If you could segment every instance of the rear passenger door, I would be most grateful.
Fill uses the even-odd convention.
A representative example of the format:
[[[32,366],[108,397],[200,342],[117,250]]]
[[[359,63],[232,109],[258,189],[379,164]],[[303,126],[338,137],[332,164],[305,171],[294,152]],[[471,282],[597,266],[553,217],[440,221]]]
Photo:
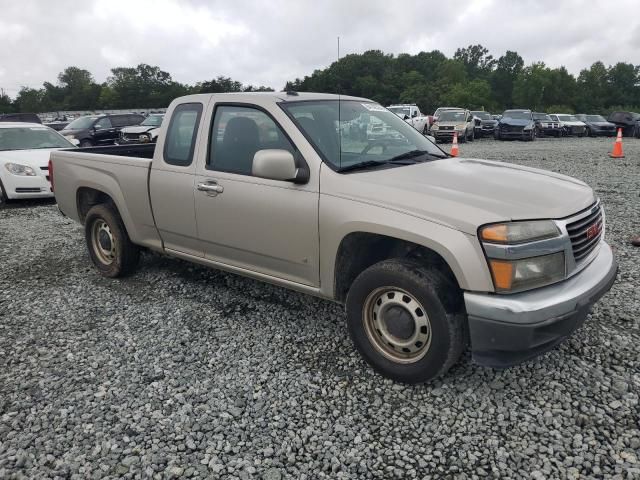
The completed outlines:
[[[98,145],[103,145],[111,143],[113,138],[113,133],[115,130],[110,117],[103,117],[94,123],[94,131],[93,135],[94,139],[94,143]]]
[[[305,160],[273,115],[263,108],[246,104],[217,104],[211,116],[208,151],[200,153],[202,160],[198,164],[195,192],[195,203],[198,234],[205,252],[205,258],[227,265],[310,286],[319,285],[318,191],[313,182],[301,185],[292,182],[253,177],[252,172],[253,157],[258,150],[283,149],[292,153],[301,166]],[[211,191],[210,186],[217,186],[217,191]]]
[[[152,208],[156,227],[162,239],[165,249],[201,258],[204,254],[197,234],[194,201],[195,160],[199,150],[198,135],[206,137],[206,130],[200,133],[202,115],[205,104],[195,101],[177,105],[169,115],[169,124],[164,136],[157,145],[150,175],[149,187]]]

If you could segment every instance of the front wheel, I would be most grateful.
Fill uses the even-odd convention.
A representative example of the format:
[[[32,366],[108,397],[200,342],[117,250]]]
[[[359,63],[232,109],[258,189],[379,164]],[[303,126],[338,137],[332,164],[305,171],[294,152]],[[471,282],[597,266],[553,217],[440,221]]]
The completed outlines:
[[[462,304],[459,287],[437,270],[428,268],[415,262],[403,259],[381,261],[368,268],[357,277],[349,290],[346,306],[349,332],[357,348],[367,362],[382,375],[397,381],[413,384],[426,382],[444,374],[459,359],[465,343],[464,316],[460,313]]]
[[[85,225],[85,237],[90,256],[94,265],[103,276],[113,278],[127,275],[133,272],[138,264],[140,252],[138,247],[132,243],[127,233],[123,222],[117,211],[109,205],[101,204],[91,208],[86,216]]]
[[[468,141],[473,142],[475,139],[475,130],[472,130],[469,136]]]

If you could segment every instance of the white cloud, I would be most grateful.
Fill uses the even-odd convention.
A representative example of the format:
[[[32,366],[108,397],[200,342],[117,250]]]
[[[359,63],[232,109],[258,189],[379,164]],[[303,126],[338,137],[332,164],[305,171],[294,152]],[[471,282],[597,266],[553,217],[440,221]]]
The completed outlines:
[[[622,61],[640,64],[640,18],[627,14],[621,24],[619,13],[636,11],[637,3],[632,0],[619,0],[614,9],[606,2],[584,2],[577,0],[479,0],[459,3],[443,2],[368,0],[347,1],[273,0],[269,2],[193,0],[146,0],[72,1],[22,0],[18,2],[4,2],[0,22],[0,87],[15,96],[21,85],[38,87],[45,81],[55,81],[58,73],[71,64],[90,70],[98,81],[104,81],[113,67],[146,63],[159,66],[179,81],[191,83],[223,75],[248,83],[268,85],[278,89],[288,80],[327,66],[336,59],[336,36],[341,35],[341,54],[376,49],[396,53],[438,49],[451,56],[457,48],[479,43],[487,47],[496,58],[509,49],[519,52],[527,63],[541,60],[551,66],[565,65],[573,74],[597,60],[610,64]]]

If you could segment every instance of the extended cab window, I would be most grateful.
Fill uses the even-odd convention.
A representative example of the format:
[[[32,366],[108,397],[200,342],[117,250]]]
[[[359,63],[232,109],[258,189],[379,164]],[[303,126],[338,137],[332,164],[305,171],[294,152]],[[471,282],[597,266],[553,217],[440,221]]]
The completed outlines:
[[[198,128],[202,111],[202,103],[186,103],[177,106],[172,114],[166,137],[164,149],[164,158],[166,163],[178,166],[189,166],[192,162]]]
[[[295,149],[281,129],[269,115],[257,108],[226,105],[216,107],[210,138],[209,157],[207,163],[207,168],[215,170],[251,176],[254,155],[257,151],[265,149],[284,149],[295,155]]]

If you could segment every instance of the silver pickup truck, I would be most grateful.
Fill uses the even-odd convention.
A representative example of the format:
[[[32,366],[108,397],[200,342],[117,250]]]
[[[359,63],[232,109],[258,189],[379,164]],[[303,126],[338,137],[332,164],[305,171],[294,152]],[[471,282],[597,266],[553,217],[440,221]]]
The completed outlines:
[[[445,373],[470,345],[473,360],[483,365],[506,368],[553,348],[583,323],[591,306],[613,285],[618,267],[604,236],[606,214],[591,188],[578,180],[546,171],[481,159],[452,158],[393,113],[366,98],[285,92],[253,94],[213,94],[186,96],[171,102],[156,144],[87,148],[51,153],[50,174],[61,213],[84,224],[89,253],[95,267],[108,278],[129,274],[137,267],[140,249],[149,249],[192,262],[237,273],[345,304],[349,334],[363,357],[381,374],[402,382],[423,382]],[[350,135],[352,123],[357,122],[360,135]]]

